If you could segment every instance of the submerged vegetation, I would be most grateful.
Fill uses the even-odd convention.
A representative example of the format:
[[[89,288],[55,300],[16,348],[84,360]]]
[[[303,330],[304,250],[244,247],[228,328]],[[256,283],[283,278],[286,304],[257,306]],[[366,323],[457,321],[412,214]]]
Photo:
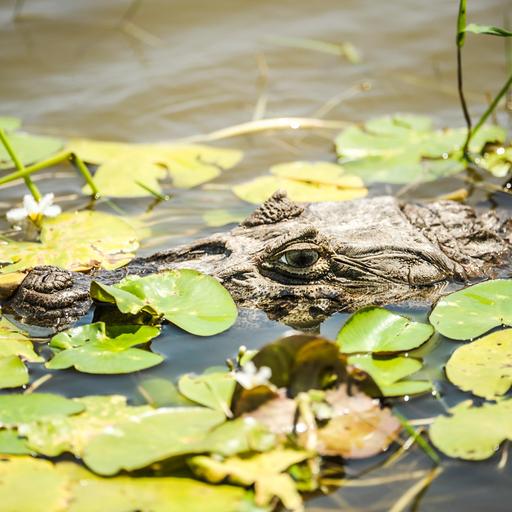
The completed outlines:
[[[405,511],[442,472],[447,457],[469,460],[490,459],[512,436],[512,401],[507,394],[512,386],[512,279],[496,279],[471,285],[444,296],[433,306],[428,318],[374,306],[361,309],[339,324],[336,338],[294,332],[253,351],[242,345],[237,355],[218,353],[220,365],[196,374],[181,368],[179,379],[144,379],[138,387],[143,400],[130,400],[118,394],[87,395],[70,398],[37,390],[57,373],[72,380],[77,372],[100,375],[133,374],[171,361],[159,352],[159,344],[172,343],[177,329],[162,337],[168,323],[199,338],[217,335],[234,326],[239,312],[229,293],[217,280],[195,270],[181,269],[141,277],[129,276],[114,285],[93,280],[90,291],[96,307],[94,317],[41,340],[6,314],[0,318],[0,439],[0,503],[7,512],[40,510],[41,502],[47,511],[168,511],[259,512],[283,509],[301,511],[308,496],[356,485],[373,485],[357,478],[374,469],[390,467],[416,446],[428,469],[397,477],[417,480],[395,505],[392,512]],[[74,271],[117,269],[131,261],[150,231],[139,217],[120,216],[93,209],[102,201],[114,207],[111,198],[170,200],[170,192],[201,186],[240,164],[243,151],[199,144],[274,128],[327,127],[342,131],[330,139],[335,147],[330,161],[298,160],[273,164],[268,174],[232,186],[233,195],[250,204],[260,204],[280,188],[297,202],[342,201],[366,196],[376,183],[410,186],[460,174],[472,186],[475,180],[510,177],[512,151],[506,129],[486,122],[511,85],[511,76],[473,127],[462,87],[461,52],[467,33],[511,37],[507,29],[465,23],[466,1],[461,0],[457,29],[459,92],[467,124],[466,128],[436,128],[430,117],[399,113],[352,124],[314,120],[261,120],[189,140],[141,144],[44,137],[21,132],[18,119],[0,116],[0,185],[23,181],[30,195],[5,215],[12,228],[0,239],[0,296],[10,294],[34,266],[51,265]],[[59,164],[71,164],[82,177],[81,193],[92,201],[82,210],[62,212],[52,194],[41,194],[34,181],[35,174]],[[282,37],[275,43],[342,56],[356,65],[361,57],[352,45]],[[451,346],[443,361],[446,385],[467,394],[453,407],[445,406],[438,388],[443,377],[428,356],[438,346]],[[204,214],[208,227],[241,221],[240,212],[221,208]],[[428,398],[443,405],[444,413],[427,418],[417,416],[408,403]],[[352,460],[369,460],[369,468],[354,477],[344,473]],[[239,342],[251,346],[251,332],[248,327]],[[203,350],[215,351],[215,338],[204,341]],[[30,480],[31,493],[20,492]]]

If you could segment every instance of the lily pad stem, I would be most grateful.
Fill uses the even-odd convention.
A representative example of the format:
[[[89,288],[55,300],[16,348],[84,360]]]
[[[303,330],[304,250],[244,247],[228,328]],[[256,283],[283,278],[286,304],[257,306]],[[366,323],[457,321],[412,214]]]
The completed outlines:
[[[91,189],[95,198],[98,198],[100,194],[93,180],[89,170],[83,161],[77,156],[75,154],[68,151],[62,151],[49,158],[27,167],[22,166],[21,170],[16,164],[18,171],[9,174],[1,178],[0,179],[0,185],[2,185],[19,179],[30,180],[29,176],[38,171],[61,163],[67,161],[71,161],[78,169]]]
[[[88,168],[78,155],[71,153],[70,158],[72,162],[78,169],[91,189],[93,197],[97,199],[100,197],[100,193],[95,184]]]
[[[9,141],[7,136],[4,130],[0,128],[0,140],[5,148],[11,159],[14,164],[20,173],[26,170],[23,164],[18,157]],[[39,190],[28,175],[24,175],[23,178],[28,189],[35,200],[36,201],[40,201],[42,196]]]

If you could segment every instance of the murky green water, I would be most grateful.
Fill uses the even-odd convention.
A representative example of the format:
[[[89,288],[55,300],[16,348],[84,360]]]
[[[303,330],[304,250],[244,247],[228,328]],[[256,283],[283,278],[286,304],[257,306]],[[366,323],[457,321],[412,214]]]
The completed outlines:
[[[128,141],[162,141],[204,133],[251,120],[259,98],[266,97],[265,117],[298,116],[358,121],[398,111],[433,115],[441,127],[463,125],[455,89],[454,21],[457,1],[395,0],[387,3],[367,0],[205,1],[144,0],[130,4],[130,0],[67,2],[55,0],[4,1],[0,1],[0,113],[22,117],[26,129],[39,133]],[[223,141],[222,145],[245,150],[244,163],[204,188],[177,191],[172,201],[158,205],[148,217],[154,233],[141,252],[146,253],[211,233],[201,215],[219,207],[251,211],[225,187],[265,172],[271,164],[297,159],[333,159],[332,131],[264,132]],[[56,372],[41,390],[75,396],[99,393],[122,393],[141,402],[136,389],[142,379],[152,376],[172,378],[186,371],[199,371],[234,354],[241,343],[255,349],[289,329],[266,319],[263,313],[243,312],[238,324],[227,333],[208,339],[196,338],[169,326],[153,347],[167,357],[166,363],[147,371],[127,376],[89,376],[70,371]],[[502,453],[485,462],[472,463],[444,460],[442,473],[410,511],[510,511],[510,464],[498,467]],[[495,91],[505,79],[505,63],[502,39],[469,37],[465,50],[466,88],[474,116],[485,109],[486,93]],[[328,496],[310,498],[307,510],[387,511],[416,479],[365,487],[346,487]],[[426,396],[399,406],[408,418],[428,418],[460,400],[462,396],[443,380],[441,366],[458,344],[445,341],[434,346],[427,356],[429,375],[437,381],[444,398],[442,402]],[[354,66],[335,56],[275,45],[270,36],[306,37],[332,41],[350,41],[363,53],[363,63]],[[81,184],[66,168],[57,175],[46,173],[39,182],[43,192],[54,191],[64,208],[85,205],[86,199],[78,196]],[[504,13],[512,14],[509,0],[469,0],[469,20],[501,26]],[[429,198],[461,187],[464,183],[455,178],[405,190],[382,186],[372,189],[370,194],[399,193],[406,198]],[[368,477],[406,475],[431,465],[423,451],[415,449],[393,467],[368,473]],[[6,210],[23,192],[17,185],[0,191],[0,210]],[[140,214],[149,206],[150,200],[114,202],[129,215]],[[333,337],[347,315],[338,314],[323,324],[321,333]],[[489,206],[486,187],[476,187],[469,202]],[[347,475],[354,475],[377,462],[373,460],[346,466]],[[493,196],[500,206],[511,208],[505,195]],[[423,319],[427,310],[404,310]],[[110,204],[101,202],[97,208],[111,212]]]

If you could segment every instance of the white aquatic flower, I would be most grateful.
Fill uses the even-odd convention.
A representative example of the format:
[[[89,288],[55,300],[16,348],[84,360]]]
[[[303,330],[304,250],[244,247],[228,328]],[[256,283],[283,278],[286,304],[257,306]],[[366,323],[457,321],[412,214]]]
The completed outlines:
[[[30,219],[34,222],[38,222],[44,217],[57,217],[61,212],[60,206],[53,204],[54,199],[54,193],[50,193],[43,196],[40,201],[36,201],[32,195],[28,194],[23,197],[23,207],[9,210],[6,215],[8,221],[12,224],[18,224],[22,222],[26,219]]]
[[[240,385],[246,389],[251,389],[261,385],[270,385],[269,380],[272,374],[271,368],[263,366],[258,369],[252,361],[247,361],[239,371],[235,371],[234,374],[235,379]]]

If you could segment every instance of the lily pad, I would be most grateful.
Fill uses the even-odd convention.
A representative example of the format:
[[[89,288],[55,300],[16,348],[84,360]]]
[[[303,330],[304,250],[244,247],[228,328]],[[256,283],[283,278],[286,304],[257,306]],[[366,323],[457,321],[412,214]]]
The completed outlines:
[[[430,427],[429,434],[434,445],[445,454],[451,457],[469,460],[483,460],[492,456],[497,450],[502,442],[506,440],[512,440],[512,400],[503,400],[494,404],[485,403],[480,407],[473,406],[470,401],[463,402],[450,410],[451,416],[438,416]]]
[[[271,174],[279,177],[301,182],[320,185],[332,185],[344,189],[353,189],[364,188],[364,183],[360,177],[348,174],[339,164],[319,161],[315,162],[299,161],[296,161],[275,165],[270,168]]]
[[[399,114],[370,120],[362,127],[352,126],[340,133],[336,139],[336,147],[340,162],[348,172],[358,175],[367,183],[384,182],[401,184],[416,181],[428,181],[460,172],[465,167],[460,158],[466,135],[466,129],[433,130],[431,118],[405,114]],[[476,153],[481,151],[487,142],[504,142],[507,133],[501,128],[493,125],[485,125],[471,142],[470,150]]]
[[[55,218],[44,219],[40,236],[40,243],[30,242],[16,242],[0,243],[0,263],[2,272],[11,272],[40,265],[53,265],[70,270],[83,271],[99,267],[113,269],[124,265],[130,261],[139,245],[136,232],[133,227],[122,219],[118,217],[99,212],[89,211],[64,213]]]
[[[15,430],[0,430],[0,455],[14,455],[33,454],[32,450],[30,450],[26,444],[25,440],[20,438]]]
[[[228,477],[231,482],[244,486],[255,485],[255,500],[257,505],[263,506],[269,504],[275,495],[279,498],[286,509],[295,510],[302,506],[302,500],[297,491],[293,480],[285,471],[291,466],[306,460],[311,456],[308,452],[299,450],[277,449],[267,453],[260,454],[247,458],[231,457],[221,461],[205,456],[194,457],[189,460],[189,464],[192,470],[201,477],[213,483],[218,483]]]
[[[78,402],[54,394],[34,393],[33,394],[17,395],[0,395],[0,427],[8,427],[35,421],[43,421],[50,418],[57,417],[63,417],[78,413],[84,410],[84,406]]]
[[[82,457],[85,448],[92,439],[106,430],[115,430],[117,423],[129,420],[136,420],[145,414],[154,410],[149,406],[127,406],[125,397],[116,395],[108,396],[89,396],[71,400],[83,410],[78,414],[63,416],[63,415],[47,417],[42,420],[33,421],[21,424],[18,428],[19,433],[27,439],[27,445],[35,451],[46,456],[54,457],[66,452],[72,453],[77,457]]]
[[[214,278],[193,270],[175,270],[144,277],[130,276],[122,280],[119,284],[112,286],[94,282],[91,287],[91,294],[95,299],[106,302],[115,303],[122,313],[136,314],[141,311],[145,311],[156,317],[163,317],[183,329],[196,335],[207,336],[219,333],[231,327],[237,318],[237,308],[227,290]]]
[[[146,350],[132,347],[148,342],[159,334],[161,330],[157,327],[135,325],[131,326],[113,326],[106,329],[105,322],[98,322],[93,324],[77,327],[58,334],[51,339],[50,346],[55,349],[55,356],[45,365],[49,369],[64,369],[73,367],[80,372],[100,374],[120,374],[138,371],[157,365],[163,361],[163,357]]]
[[[432,312],[429,319],[431,323],[440,333],[449,338],[460,340],[472,339],[498,326],[505,325],[512,325],[512,280],[498,279],[477,284],[443,297],[438,302]]]
[[[431,390],[432,386],[430,382],[421,380],[412,380],[407,378],[421,369],[423,365],[420,360],[408,357],[395,357],[388,359],[377,359],[368,354],[349,356],[348,362],[364,371],[371,376],[381,390],[383,396],[397,396],[410,395],[427,392]]]
[[[337,389],[326,392],[325,400],[332,408],[332,417],[328,423],[318,430],[317,450],[321,455],[336,456],[341,456],[345,458],[365,458],[384,452],[396,438],[401,428],[400,422],[394,417],[389,408],[381,408],[378,400],[372,399],[359,391],[348,393],[346,384]]]
[[[22,386],[29,382],[29,373],[22,360],[32,362],[41,362],[45,360],[35,353],[31,341],[4,318],[0,318],[0,388],[10,388]]]
[[[67,148],[85,161],[99,166],[93,178],[96,185],[102,194],[114,197],[133,197],[150,195],[148,188],[158,193],[162,192],[159,181],[170,175],[176,188],[190,188],[211,180],[220,175],[222,169],[234,167],[243,157],[242,151],[197,145],[169,144],[130,144],[96,141],[84,139],[77,139],[69,142]],[[90,189],[86,186],[84,192],[90,194]]]
[[[17,129],[21,126],[21,120],[17,118],[9,116],[0,116],[0,129],[2,129],[7,132],[13,131]]]
[[[29,381],[29,376],[28,371],[22,360],[17,356],[0,357],[0,388],[15,388],[27,384]]]
[[[512,385],[512,328],[492,333],[471,343],[461,346],[453,353],[446,366],[446,374],[450,381],[464,391],[469,391],[476,395],[492,400],[506,393]]]
[[[59,151],[63,146],[63,141],[57,138],[51,137],[39,136],[16,132],[8,134],[9,141],[14,151],[20,160],[25,165],[29,165],[49,157]],[[15,166],[4,146],[0,143],[0,169],[6,169],[15,167]]]
[[[342,353],[372,352],[370,353],[395,353],[415,349],[424,343],[432,336],[434,329],[430,325],[417,322],[382,308],[374,307],[367,307],[353,314],[339,332],[337,336],[337,342]]]
[[[160,409],[149,412],[133,420],[129,420],[117,423],[114,429],[107,428],[88,443],[84,450],[83,460],[90,469],[99,474],[106,475],[113,475],[124,469],[129,471],[142,468],[154,462],[160,461],[174,456],[205,451],[204,439],[211,430],[225,421],[225,416],[221,412],[206,408],[188,408]]]
[[[55,465],[48,461],[27,457],[17,457],[0,460],[0,498],[3,512],[40,512],[42,503],[46,512],[123,512],[135,510],[142,512],[202,512],[206,509],[210,512],[240,512],[247,505],[247,510],[254,510],[250,497],[246,491],[238,487],[225,485],[216,486],[186,478],[168,477],[153,477],[133,478],[129,476],[121,476],[113,478],[100,478],[79,465],[68,462],[62,462]],[[31,492],[26,492],[27,478],[30,480]]]
[[[322,163],[318,182],[315,176],[316,170],[315,166],[320,164],[311,164],[312,168],[308,171],[303,162],[299,162],[296,170],[292,164],[285,164],[289,167],[274,169],[274,176],[262,176],[248,182],[233,186],[233,192],[241,199],[254,204],[259,204],[264,202],[278,190],[284,190],[292,201],[303,202],[342,201],[365,197],[369,191],[364,187],[355,185],[360,183],[357,177],[343,175],[343,170],[334,164]],[[330,180],[326,176],[326,165],[337,167]],[[310,179],[306,180],[307,173],[310,172]],[[336,185],[336,182],[343,183],[344,186]],[[295,177],[282,177],[287,175]]]
[[[229,372],[216,372],[195,376],[190,374],[186,374],[181,377],[178,382],[178,387],[181,394],[187,398],[197,403],[222,412],[228,417],[232,417],[230,406],[236,384],[234,377]]]
[[[213,227],[217,227],[224,226],[230,224],[238,224],[246,218],[249,212],[240,212],[239,210],[219,209],[211,210],[203,215],[203,219],[207,226]]]

